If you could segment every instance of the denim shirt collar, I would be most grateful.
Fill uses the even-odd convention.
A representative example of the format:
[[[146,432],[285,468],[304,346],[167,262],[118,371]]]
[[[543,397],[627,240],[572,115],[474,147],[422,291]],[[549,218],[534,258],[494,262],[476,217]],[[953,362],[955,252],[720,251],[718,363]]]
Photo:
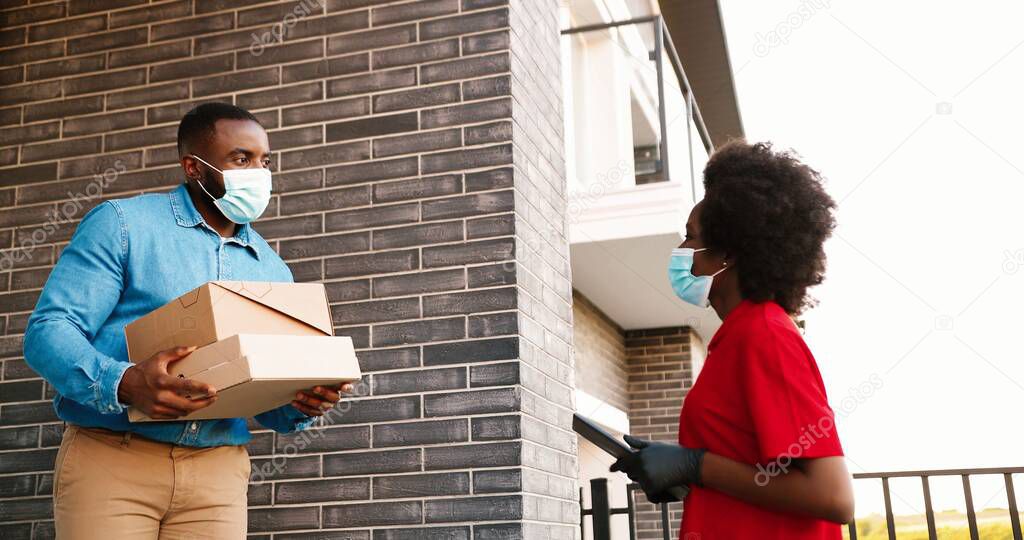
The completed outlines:
[[[195,207],[188,192],[186,184],[181,184],[169,193],[171,206],[177,225],[184,227],[195,227],[201,225],[205,227],[216,234],[216,231],[203,220],[202,216]],[[230,240],[249,249],[258,261],[260,257],[259,250],[252,240],[252,228],[250,224],[241,224],[236,229],[236,233]]]

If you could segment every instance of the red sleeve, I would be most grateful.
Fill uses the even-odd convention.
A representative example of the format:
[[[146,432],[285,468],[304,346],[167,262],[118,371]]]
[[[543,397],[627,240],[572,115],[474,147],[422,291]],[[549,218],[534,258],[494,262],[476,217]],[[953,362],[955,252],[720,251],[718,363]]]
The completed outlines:
[[[762,321],[761,331],[750,333],[746,348],[743,387],[757,440],[759,456],[763,463],[774,461],[783,456],[793,459],[841,456],[843,452],[835,426],[834,415],[828,403],[823,383],[815,361],[798,332],[776,323]]]

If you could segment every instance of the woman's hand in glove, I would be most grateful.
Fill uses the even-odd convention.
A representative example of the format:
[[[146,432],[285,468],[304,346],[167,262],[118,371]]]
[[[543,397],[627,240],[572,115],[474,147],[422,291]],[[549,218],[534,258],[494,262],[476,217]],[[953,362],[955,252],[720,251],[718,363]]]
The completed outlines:
[[[701,485],[701,467],[706,450],[700,449],[692,449],[675,444],[653,442],[626,435],[623,439],[636,451],[620,458],[609,468],[611,472],[622,471],[632,480],[640,484],[645,493],[652,502],[661,502],[672,499],[665,496],[669,489],[679,486],[687,486],[691,484]]]

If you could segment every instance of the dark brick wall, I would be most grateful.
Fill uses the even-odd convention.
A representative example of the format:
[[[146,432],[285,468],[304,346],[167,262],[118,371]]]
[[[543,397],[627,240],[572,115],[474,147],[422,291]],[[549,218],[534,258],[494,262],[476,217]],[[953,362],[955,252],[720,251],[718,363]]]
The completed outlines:
[[[634,434],[649,439],[670,442],[678,442],[679,415],[686,394],[693,383],[693,354],[702,354],[694,349],[703,347],[689,326],[626,331],[625,339],[628,367],[629,415],[631,428]],[[646,500],[640,492],[637,507],[637,524],[638,536],[642,538],[661,538],[660,510]],[[682,505],[678,503],[669,504],[672,539],[678,537],[678,526],[682,513]]]
[[[224,0],[0,0],[0,336],[0,538],[51,537],[52,466],[62,429],[48,401],[53,393],[21,360],[22,332],[49,270],[84,213],[102,200],[169,188],[182,181],[174,143],[177,121],[189,108],[202,101],[230,101],[255,111],[272,135],[276,194],[258,228],[288,262],[298,280],[326,282],[338,334],[353,336],[366,374],[364,394],[310,439],[258,431],[250,447],[256,471],[267,471],[249,494],[252,537],[373,539],[444,538],[574,538],[577,528],[575,435],[569,430],[572,406],[571,292],[566,233],[557,0],[327,0],[231,2]]]

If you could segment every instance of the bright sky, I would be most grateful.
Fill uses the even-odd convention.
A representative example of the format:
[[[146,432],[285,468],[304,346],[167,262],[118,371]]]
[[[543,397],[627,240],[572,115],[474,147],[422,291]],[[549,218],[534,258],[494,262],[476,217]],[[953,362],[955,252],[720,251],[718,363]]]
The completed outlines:
[[[1024,218],[1024,161],[1021,146],[1024,3],[1015,2],[857,1],[721,0],[741,111],[748,140],[768,140],[796,150],[828,179],[827,189],[839,203],[837,233],[827,246],[829,264],[826,283],[813,291],[821,305],[805,315],[808,342],[818,361],[833,407],[841,418],[840,431],[852,472],[1024,465]],[[896,514],[924,512],[919,480],[894,481]],[[1006,506],[1001,476],[973,479],[975,507]],[[960,478],[932,481],[936,509],[964,506]],[[858,516],[882,509],[880,482],[858,480]],[[858,395],[853,389],[872,380],[878,389]],[[1017,501],[1024,501],[1024,478],[1016,478]],[[786,37],[770,42],[771,31]]]

